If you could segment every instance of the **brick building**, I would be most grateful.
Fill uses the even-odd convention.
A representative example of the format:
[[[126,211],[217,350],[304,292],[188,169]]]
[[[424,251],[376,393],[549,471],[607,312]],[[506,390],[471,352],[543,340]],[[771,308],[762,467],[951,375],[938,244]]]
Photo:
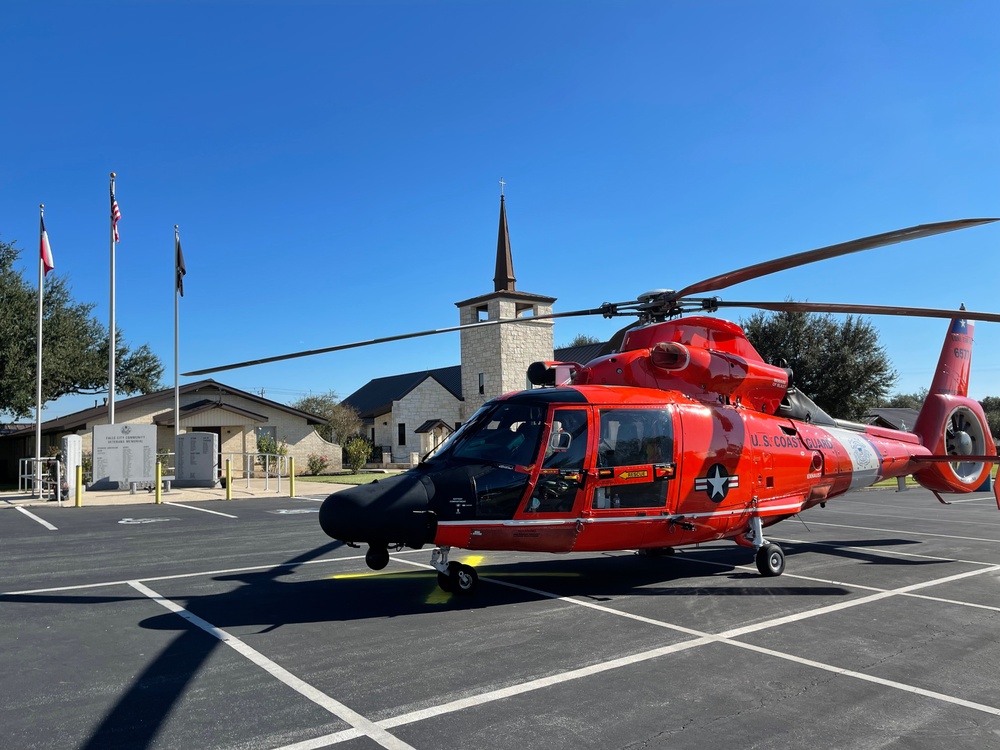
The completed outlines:
[[[210,432],[218,435],[221,457],[234,459],[234,466],[241,465],[237,457],[257,452],[257,436],[265,432],[287,448],[287,455],[295,458],[297,473],[306,468],[308,454],[325,455],[329,461],[328,470],[339,470],[342,466],[340,446],[325,441],[315,430],[326,421],[322,418],[209,379],[179,386],[180,432]],[[157,452],[174,452],[174,388],[119,400],[115,404],[115,423],[157,425]],[[94,426],[108,423],[108,406],[97,406],[42,423],[42,455],[48,455],[50,446],[58,446],[65,435],[80,435],[84,453],[91,452]],[[11,482],[16,480],[18,459],[35,456],[35,430],[32,426],[0,436],[0,480]]]

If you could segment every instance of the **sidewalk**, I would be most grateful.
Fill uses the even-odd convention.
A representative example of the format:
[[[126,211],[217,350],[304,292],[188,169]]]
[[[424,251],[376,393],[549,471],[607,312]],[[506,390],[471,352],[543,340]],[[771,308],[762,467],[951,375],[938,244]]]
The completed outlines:
[[[284,476],[279,485],[277,479],[234,479],[231,494],[233,500],[264,497],[287,498],[291,496],[290,481]],[[82,492],[82,507],[114,505],[154,504],[156,493],[140,488],[132,495],[129,490],[87,491]],[[178,488],[172,486],[169,492],[161,492],[161,501],[165,503],[202,501],[207,500],[225,500],[227,496],[226,490],[220,487],[210,488]],[[10,492],[0,492],[0,508],[16,506],[26,507],[37,506],[58,506],[58,501],[41,499],[26,493]],[[296,496],[330,494],[344,489],[350,485],[320,482],[295,481]],[[71,494],[69,498],[63,500],[62,507],[75,507],[75,497]]]

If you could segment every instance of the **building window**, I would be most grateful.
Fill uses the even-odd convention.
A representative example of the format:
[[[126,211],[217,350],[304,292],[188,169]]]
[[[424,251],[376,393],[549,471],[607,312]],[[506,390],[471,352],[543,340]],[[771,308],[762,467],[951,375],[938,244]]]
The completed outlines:
[[[485,380],[484,373],[479,373],[479,394],[485,394]]]
[[[405,423],[398,423],[398,445],[402,446],[406,444],[406,436]]]

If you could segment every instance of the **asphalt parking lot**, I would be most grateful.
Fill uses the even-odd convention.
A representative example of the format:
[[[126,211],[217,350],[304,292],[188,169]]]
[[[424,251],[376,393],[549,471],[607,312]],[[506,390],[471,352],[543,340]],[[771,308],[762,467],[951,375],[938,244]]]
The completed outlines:
[[[747,551],[731,543],[708,544],[659,559],[624,552],[560,556],[522,553],[452,554],[478,568],[482,585],[472,598],[445,594],[427,564],[431,549],[397,553],[383,572],[368,571],[361,551],[334,543],[317,528],[318,498],[259,498],[180,505],[0,508],[0,628],[4,668],[0,674],[0,747],[9,748],[417,748],[706,748],[1000,748],[1000,513],[991,494],[976,494],[944,507],[924,490],[855,492],[768,530],[787,552],[787,570],[781,578],[760,578]]]

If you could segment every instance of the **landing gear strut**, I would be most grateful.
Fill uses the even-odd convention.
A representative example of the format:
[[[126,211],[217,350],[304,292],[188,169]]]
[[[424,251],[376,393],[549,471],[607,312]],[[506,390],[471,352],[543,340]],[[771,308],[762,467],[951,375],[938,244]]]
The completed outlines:
[[[473,594],[478,586],[478,574],[472,566],[454,561],[448,562],[448,555],[451,547],[439,547],[433,551],[430,564],[438,573],[438,585],[444,591],[461,595]]]
[[[765,577],[774,577],[779,576],[783,573],[785,566],[785,559],[783,550],[778,544],[767,541],[763,535],[762,524],[759,515],[751,518],[751,528],[747,538],[752,542],[755,552],[755,563],[760,574]]]

